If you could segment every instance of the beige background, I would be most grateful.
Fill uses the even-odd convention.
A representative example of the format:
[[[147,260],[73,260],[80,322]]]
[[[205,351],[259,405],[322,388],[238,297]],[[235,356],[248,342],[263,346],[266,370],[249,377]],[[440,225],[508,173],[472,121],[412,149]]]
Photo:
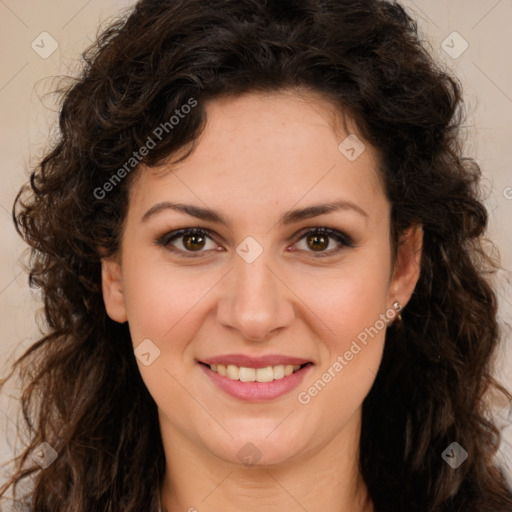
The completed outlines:
[[[19,261],[23,248],[12,226],[10,211],[15,194],[26,178],[28,171],[39,156],[57,117],[53,95],[43,96],[52,90],[52,76],[73,73],[80,61],[80,53],[94,38],[100,22],[122,9],[133,5],[133,1],[0,0],[0,154],[0,364],[6,365],[38,337],[34,314],[38,306],[37,297],[29,289]],[[512,238],[510,227],[512,212],[512,153],[509,146],[512,141],[512,71],[510,64],[512,0],[403,0],[403,4],[417,20],[424,39],[429,42],[431,52],[457,74],[464,86],[467,116],[467,153],[483,166],[491,221],[490,237],[498,244],[504,269],[498,276],[500,300],[500,316],[503,322],[505,340],[498,359],[497,374],[512,390],[512,339],[510,327],[512,320],[512,299],[510,273],[512,266]],[[10,453],[3,433],[16,424],[15,401],[0,400],[0,461],[5,460]],[[508,474],[512,483],[512,415],[507,422],[508,409],[499,412],[506,436],[500,456],[509,465]],[[32,41],[39,45],[39,53],[50,50],[51,40],[43,32],[49,33],[59,47],[45,59],[31,47]],[[10,434],[11,443],[16,439]]]

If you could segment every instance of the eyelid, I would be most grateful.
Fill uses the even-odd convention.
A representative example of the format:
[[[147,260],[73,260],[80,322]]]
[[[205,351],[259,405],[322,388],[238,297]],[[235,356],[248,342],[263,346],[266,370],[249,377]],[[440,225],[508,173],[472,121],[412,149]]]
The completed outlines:
[[[337,229],[324,226],[312,226],[301,229],[289,238],[288,242],[295,240],[294,244],[300,241],[310,234],[323,234],[337,242],[341,247],[325,251],[305,251],[311,253],[316,257],[326,257],[336,255],[345,248],[351,248],[355,247],[353,239],[345,233]],[[210,251],[187,251],[170,246],[171,242],[187,234],[197,234],[202,235],[217,243],[218,236],[208,229],[197,226],[197,227],[182,228],[170,231],[161,236],[156,239],[157,244],[171,251],[187,257],[199,257],[201,254]]]
[[[313,251],[307,251],[305,252],[310,253],[316,258],[324,258],[336,256],[348,248],[354,248],[355,244],[352,238],[344,232],[334,228],[330,228],[326,226],[314,226],[305,228],[293,236],[292,239],[297,238],[296,243],[304,239],[308,234],[316,234],[325,235],[329,238],[333,239],[338,245],[336,248],[325,251],[321,251],[317,252]]]
[[[171,242],[182,237],[187,234],[196,234],[205,236],[218,244],[216,237],[213,232],[206,228],[203,228],[197,227],[182,228],[170,231],[161,236],[156,239],[156,244],[164,247],[174,253],[176,253],[185,257],[195,257],[207,251],[198,251],[195,253],[192,251],[187,251],[171,246]]]
[[[292,240],[298,236],[300,240],[306,235],[310,233],[318,233],[327,235],[332,238],[336,239],[340,239],[342,243],[346,244],[348,246],[354,246],[354,241],[349,235],[342,231],[338,229],[325,226],[313,226],[302,229],[298,232],[291,238]]]

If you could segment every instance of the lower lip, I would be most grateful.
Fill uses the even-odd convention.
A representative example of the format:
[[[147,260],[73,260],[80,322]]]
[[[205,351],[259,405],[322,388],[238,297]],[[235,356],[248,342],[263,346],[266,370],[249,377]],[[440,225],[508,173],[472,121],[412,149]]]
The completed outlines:
[[[290,375],[283,378],[267,382],[243,382],[239,380],[232,380],[213,371],[205,364],[199,363],[202,369],[218,388],[230,395],[241,400],[252,402],[262,402],[275,399],[295,389],[302,381],[306,374],[313,365],[311,363],[306,365]]]

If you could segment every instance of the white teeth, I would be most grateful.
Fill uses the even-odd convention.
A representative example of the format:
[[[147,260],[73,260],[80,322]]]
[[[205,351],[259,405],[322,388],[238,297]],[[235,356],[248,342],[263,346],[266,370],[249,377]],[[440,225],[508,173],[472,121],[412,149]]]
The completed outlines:
[[[256,369],[254,368],[240,367],[239,370],[239,380],[243,382],[254,382],[256,379]]]
[[[255,372],[255,380],[258,382],[269,382],[273,380],[274,380],[274,373],[273,369],[270,365],[269,367],[262,368],[258,368]]]
[[[276,379],[280,379],[284,377],[285,375],[285,369],[284,365],[281,365],[273,367],[273,378]]]
[[[232,365],[227,365],[227,377],[233,380],[239,380],[239,372],[240,368],[236,366]]]
[[[221,364],[215,365],[210,365],[211,370],[232,380],[239,380],[243,382],[270,382],[273,380],[278,380],[290,375],[299,369],[300,369],[300,365],[280,365],[257,368],[239,367],[235,365],[225,365]]]
[[[287,376],[291,375],[291,373],[293,373],[295,367],[292,365],[287,365],[285,366],[284,367],[284,375]]]

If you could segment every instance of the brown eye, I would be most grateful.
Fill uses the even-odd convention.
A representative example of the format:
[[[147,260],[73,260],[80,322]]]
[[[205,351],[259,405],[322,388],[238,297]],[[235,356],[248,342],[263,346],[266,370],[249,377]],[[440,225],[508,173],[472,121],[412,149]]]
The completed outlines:
[[[329,241],[328,237],[322,234],[318,235],[319,234],[311,234],[306,237],[308,246],[315,251],[321,251],[326,249],[329,245]]]
[[[183,246],[189,250],[194,251],[199,250],[203,248],[205,244],[205,237],[200,234],[193,234],[189,235],[185,235],[182,237],[183,241]]]
[[[182,229],[168,233],[158,239],[156,244],[163,246],[169,250],[184,256],[198,256],[210,249],[217,249],[218,247],[209,232],[200,228],[191,228],[187,229]],[[208,247],[208,242],[212,244],[211,247]]]
[[[347,235],[331,228],[317,227],[317,228],[307,230],[299,240],[299,243],[304,242],[305,248],[299,248],[307,252],[316,253],[315,256],[321,257],[335,255],[344,249],[354,247],[353,240]],[[335,246],[327,250],[331,245]]]

